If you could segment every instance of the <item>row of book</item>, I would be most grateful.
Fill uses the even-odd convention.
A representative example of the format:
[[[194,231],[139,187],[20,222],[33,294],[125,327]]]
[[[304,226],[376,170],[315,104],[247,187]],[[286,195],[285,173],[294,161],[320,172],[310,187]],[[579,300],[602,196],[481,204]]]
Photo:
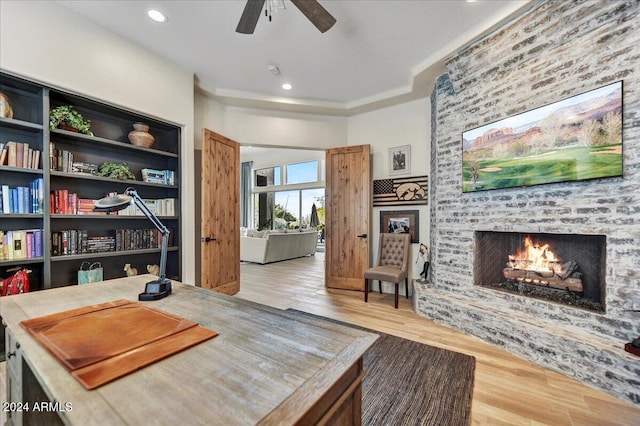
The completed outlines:
[[[43,229],[29,229],[26,230],[0,231],[0,260],[16,260],[36,258],[43,256]]]
[[[5,143],[0,143],[0,166],[4,165],[14,167],[34,169],[40,169],[40,163],[41,151],[37,149],[33,149],[27,142],[19,142],[9,141]]]
[[[0,185],[0,211],[4,214],[22,214],[35,213],[33,214],[43,213],[44,189],[44,182],[43,178],[38,178],[31,181],[29,187],[24,186],[12,187],[8,185]]]
[[[128,206],[122,210],[114,212],[94,212],[94,199],[83,198],[79,198],[77,193],[72,193],[65,189],[55,190],[50,192],[50,214],[57,214],[84,215],[105,215],[136,216],[145,214],[134,204]],[[175,216],[176,208],[176,199],[172,198],[166,198],[164,199],[143,199],[144,202],[151,212],[158,216]]]
[[[172,170],[160,170],[145,168],[141,169],[142,181],[150,183],[156,183],[168,185],[175,185],[175,172]]]
[[[70,173],[72,172],[73,158],[74,155],[73,152],[56,148],[54,143],[50,141],[49,148],[49,167],[51,171],[57,171]]]
[[[122,229],[111,230],[108,235],[89,236],[87,230],[80,229],[56,231],[51,233],[51,248],[52,256],[61,256],[68,255],[140,250],[145,249],[160,248],[162,243],[162,234],[156,229],[130,229],[126,228]],[[170,245],[172,245],[172,239],[173,231],[170,230]]]
[[[163,199],[143,199],[144,203],[149,210],[157,216],[176,216],[176,203],[178,201],[174,198],[165,198]],[[124,209],[118,212],[119,215],[139,216],[144,214],[139,207],[134,204],[128,206]]]

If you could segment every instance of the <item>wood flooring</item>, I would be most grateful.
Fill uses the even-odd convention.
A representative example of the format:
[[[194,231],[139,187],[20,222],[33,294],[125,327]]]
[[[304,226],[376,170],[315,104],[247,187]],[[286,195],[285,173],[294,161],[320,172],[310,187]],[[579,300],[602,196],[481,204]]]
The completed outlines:
[[[324,253],[318,253],[314,256],[265,265],[245,263],[241,264],[241,290],[236,296],[282,309],[292,308],[366,327],[431,345],[471,355],[477,359],[472,407],[472,425],[578,425],[582,426],[623,425],[640,425],[640,408],[583,384],[514,356],[498,348],[419,316],[413,312],[410,300],[401,296],[398,310],[393,308],[393,295],[373,292],[369,296],[369,303],[364,304],[362,292],[328,289],[324,287]],[[4,399],[4,363],[0,363],[0,401]],[[0,412],[0,426],[5,421]]]
[[[324,252],[313,256],[264,265],[249,263],[241,263],[241,287],[237,297],[284,309],[292,308],[354,324],[435,346],[471,355],[476,358],[476,368],[472,407],[472,425],[640,425],[640,406],[636,406],[513,355],[482,341],[431,321],[414,313],[410,300],[400,296],[399,310],[393,309],[393,294],[378,294],[377,283],[366,304],[362,292],[328,289],[324,287]]]

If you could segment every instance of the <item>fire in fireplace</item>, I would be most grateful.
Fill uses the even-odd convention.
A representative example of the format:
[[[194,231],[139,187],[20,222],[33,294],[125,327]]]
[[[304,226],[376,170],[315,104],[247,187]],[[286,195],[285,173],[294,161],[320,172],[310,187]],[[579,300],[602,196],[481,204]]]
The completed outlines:
[[[606,237],[601,235],[580,235],[533,233],[529,234],[504,232],[476,231],[475,238],[474,284],[482,286],[598,312],[604,312],[605,256]]]
[[[530,236],[525,236],[522,249],[513,254],[508,255],[507,267],[503,269],[503,274],[506,279],[530,284],[581,293],[583,292],[582,273],[578,271],[578,264],[573,260],[565,262],[554,254],[548,243],[535,243]]]

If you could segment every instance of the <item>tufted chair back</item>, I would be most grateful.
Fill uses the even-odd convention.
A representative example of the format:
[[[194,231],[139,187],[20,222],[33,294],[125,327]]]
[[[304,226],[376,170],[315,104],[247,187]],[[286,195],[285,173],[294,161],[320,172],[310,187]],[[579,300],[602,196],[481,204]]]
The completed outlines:
[[[408,254],[410,238],[409,234],[399,234],[384,233],[380,234],[379,243],[376,266],[391,266],[399,269],[403,272],[407,271],[408,263]]]

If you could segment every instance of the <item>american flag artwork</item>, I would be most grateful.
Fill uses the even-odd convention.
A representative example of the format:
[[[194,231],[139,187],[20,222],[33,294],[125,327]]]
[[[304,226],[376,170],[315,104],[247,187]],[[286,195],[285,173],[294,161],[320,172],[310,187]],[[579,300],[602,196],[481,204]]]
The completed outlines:
[[[420,176],[416,177],[410,177],[373,180],[373,206],[415,205],[421,205],[428,204],[428,176]]]

